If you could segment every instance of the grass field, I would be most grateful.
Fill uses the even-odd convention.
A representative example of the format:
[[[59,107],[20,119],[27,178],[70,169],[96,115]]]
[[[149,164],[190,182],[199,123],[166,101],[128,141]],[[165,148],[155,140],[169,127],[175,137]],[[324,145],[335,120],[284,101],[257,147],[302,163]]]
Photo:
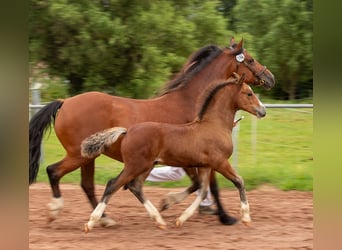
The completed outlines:
[[[311,191],[313,187],[313,152],[312,148],[313,126],[313,109],[301,109],[269,108],[265,118],[257,120],[252,116],[244,112],[240,112],[245,118],[236,129],[237,137],[237,154],[229,160],[238,171],[240,175],[244,178],[247,190],[252,189],[262,184],[270,184],[283,190],[300,190]],[[48,182],[47,175],[45,169],[47,165],[54,163],[60,160],[64,157],[65,152],[52,130],[50,136],[46,135],[43,142],[43,161],[41,165],[37,180],[39,182]],[[105,184],[109,178],[117,175],[122,168],[123,164],[104,156],[100,156],[96,161],[95,180],[96,184]],[[184,177],[182,180],[175,182],[153,183],[147,181],[145,185],[158,185],[164,187],[181,187],[186,186],[190,183],[188,177]],[[80,172],[79,169],[64,176],[61,183],[80,183]],[[230,182],[218,174],[219,186],[226,188],[234,188],[231,182]]]

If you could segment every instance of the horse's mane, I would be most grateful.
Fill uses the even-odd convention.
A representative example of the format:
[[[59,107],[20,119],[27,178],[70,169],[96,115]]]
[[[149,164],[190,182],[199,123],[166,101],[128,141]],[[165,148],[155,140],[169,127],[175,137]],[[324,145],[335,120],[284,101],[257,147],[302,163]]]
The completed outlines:
[[[213,98],[218,92],[220,90],[226,86],[232,83],[234,83],[236,82],[236,78],[235,81],[231,79],[231,78],[223,82],[216,82],[212,84],[208,87],[206,89],[200,97],[199,100],[200,100],[199,103],[201,104],[195,120],[197,121],[201,121],[208,108],[209,105]]]
[[[186,85],[189,79],[192,77],[202,69],[222,52],[222,49],[215,45],[207,45],[191,55],[188,61],[184,65],[182,69],[175,77],[165,84],[165,85],[159,93],[158,96],[161,96],[165,94],[175,90]]]

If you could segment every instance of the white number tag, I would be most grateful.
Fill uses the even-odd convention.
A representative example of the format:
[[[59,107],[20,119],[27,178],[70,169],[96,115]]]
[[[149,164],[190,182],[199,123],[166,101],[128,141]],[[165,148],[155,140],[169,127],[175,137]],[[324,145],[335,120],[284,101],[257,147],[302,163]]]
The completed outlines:
[[[236,60],[239,62],[243,62],[245,58],[243,54],[242,53],[237,55],[236,56]]]

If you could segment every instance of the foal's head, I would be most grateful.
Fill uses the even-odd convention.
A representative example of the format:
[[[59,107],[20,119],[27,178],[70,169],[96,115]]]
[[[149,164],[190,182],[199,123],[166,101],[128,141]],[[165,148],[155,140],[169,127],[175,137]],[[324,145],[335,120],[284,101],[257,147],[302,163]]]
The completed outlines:
[[[244,82],[244,75],[240,77],[237,73],[233,73],[232,77],[228,79],[230,80],[234,80],[235,84],[240,85],[240,89],[237,96],[237,108],[248,112],[258,117],[259,118],[263,117],[266,115],[266,111],[265,107],[261,102],[257,96],[255,94],[250,86]]]

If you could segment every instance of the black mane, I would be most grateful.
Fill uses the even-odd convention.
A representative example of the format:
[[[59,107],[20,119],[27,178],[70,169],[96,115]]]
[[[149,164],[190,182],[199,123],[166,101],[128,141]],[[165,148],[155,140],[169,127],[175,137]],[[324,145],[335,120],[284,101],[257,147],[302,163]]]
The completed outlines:
[[[202,69],[222,52],[222,49],[215,45],[209,45],[200,49],[191,56],[189,60],[183,68],[180,73],[179,73],[163,87],[159,94],[159,96],[163,95],[179,88],[187,84],[188,80],[192,77]]]
[[[210,103],[213,98],[217,93],[221,89],[229,84],[233,83],[235,81],[230,81],[229,80],[219,83],[212,84],[211,86],[206,89],[200,99],[201,101],[199,102],[203,105],[201,105],[198,113],[197,112],[197,116],[196,120],[198,121],[200,121],[204,118],[203,117],[207,110]]]

